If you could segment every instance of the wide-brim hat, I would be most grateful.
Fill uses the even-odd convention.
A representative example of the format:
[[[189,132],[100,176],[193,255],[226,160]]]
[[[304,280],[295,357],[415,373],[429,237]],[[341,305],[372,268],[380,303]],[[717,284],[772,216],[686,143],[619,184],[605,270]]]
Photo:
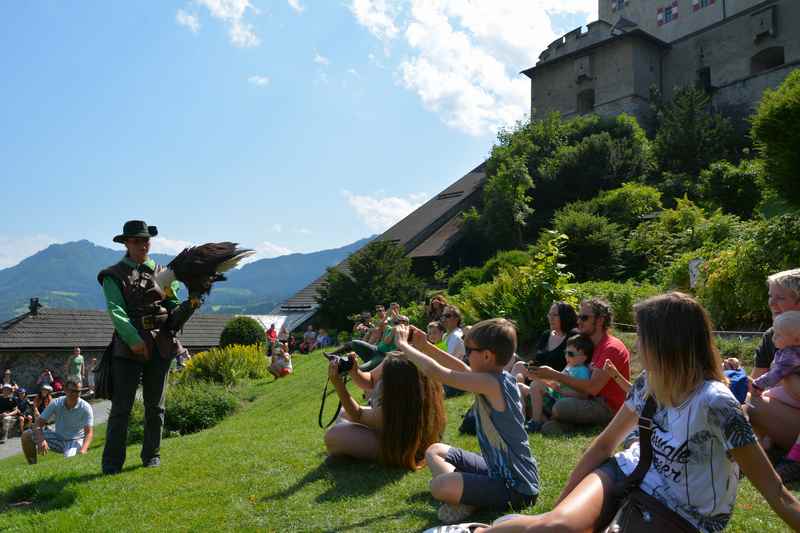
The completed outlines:
[[[53,387],[50,385],[45,384],[40,387],[40,391],[42,391],[46,390],[50,392],[53,392]]]
[[[114,237],[112,241],[119,243],[124,243],[125,240],[129,238],[150,238],[156,236],[158,231],[156,226],[148,226],[144,221],[138,220],[132,220],[126,222],[123,227],[123,233]]]

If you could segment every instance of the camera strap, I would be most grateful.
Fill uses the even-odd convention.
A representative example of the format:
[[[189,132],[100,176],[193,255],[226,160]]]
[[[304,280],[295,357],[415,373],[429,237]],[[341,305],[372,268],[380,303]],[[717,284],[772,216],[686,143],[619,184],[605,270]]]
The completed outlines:
[[[320,408],[318,416],[318,424],[321,429],[326,429],[331,426],[338,416],[342,405],[340,400],[338,403],[338,405],[334,414],[330,421],[324,425],[322,420],[324,408],[327,396],[328,396],[327,391],[328,385],[330,382],[329,378],[326,382],[322,395]]]

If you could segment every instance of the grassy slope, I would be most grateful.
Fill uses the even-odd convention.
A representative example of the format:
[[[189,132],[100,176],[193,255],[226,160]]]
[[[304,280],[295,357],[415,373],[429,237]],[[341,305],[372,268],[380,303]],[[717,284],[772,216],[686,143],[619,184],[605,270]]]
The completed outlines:
[[[409,473],[350,461],[324,467],[322,432],[316,424],[319,397],[325,374],[324,358],[312,355],[295,358],[295,375],[279,381],[253,384],[245,394],[256,400],[217,427],[199,434],[165,440],[162,453],[164,464],[160,470],[146,470],[138,467],[139,446],[129,448],[129,466],[120,476],[104,477],[98,475],[103,431],[87,456],[66,461],[53,454],[34,467],[27,467],[20,456],[0,462],[0,530],[166,531],[188,531],[210,526],[220,530],[299,531],[417,531],[437,523],[434,505],[428,494],[428,472]],[[544,492],[532,512],[550,509],[572,468],[592,437],[588,434],[569,438],[530,437],[542,471]],[[737,510],[730,531],[785,531],[786,529],[746,480],[740,486]],[[448,401],[449,421],[445,442],[477,451],[476,438],[458,436],[457,426],[471,399],[465,396]],[[486,522],[496,515],[483,513],[475,518]]]

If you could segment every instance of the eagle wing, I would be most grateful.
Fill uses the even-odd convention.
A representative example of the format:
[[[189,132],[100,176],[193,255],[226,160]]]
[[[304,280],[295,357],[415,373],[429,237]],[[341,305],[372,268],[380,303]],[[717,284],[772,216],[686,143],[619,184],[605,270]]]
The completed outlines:
[[[208,243],[187,248],[177,255],[167,266],[177,280],[185,284],[189,290],[190,294],[209,294],[213,282],[226,280],[223,273],[235,267],[244,259],[253,255],[255,251],[248,249],[238,248],[238,243],[228,242],[220,242],[218,243]]]

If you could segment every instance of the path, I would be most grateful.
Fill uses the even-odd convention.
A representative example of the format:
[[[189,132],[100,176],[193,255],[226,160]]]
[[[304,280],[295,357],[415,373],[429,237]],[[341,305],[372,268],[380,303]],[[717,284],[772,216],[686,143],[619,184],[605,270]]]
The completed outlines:
[[[19,437],[10,437],[4,444],[0,444],[0,460],[17,454],[22,453],[21,442]],[[104,400],[91,404],[94,411],[94,422],[95,426],[105,423],[107,420],[111,404],[110,400]]]

